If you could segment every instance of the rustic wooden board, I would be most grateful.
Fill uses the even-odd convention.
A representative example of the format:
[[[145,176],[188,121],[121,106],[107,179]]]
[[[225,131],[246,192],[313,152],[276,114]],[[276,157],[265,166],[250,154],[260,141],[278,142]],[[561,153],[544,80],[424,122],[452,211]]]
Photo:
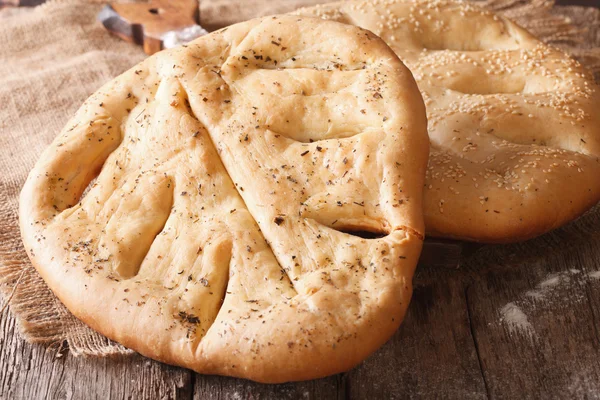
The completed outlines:
[[[0,0],[0,7],[17,7],[21,6],[22,7],[33,7],[41,4],[45,2],[47,0]]]
[[[102,398],[263,399],[289,399],[434,398],[441,397],[467,399],[492,398],[597,398],[600,391],[600,273],[600,260],[587,271],[582,270],[580,256],[583,244],[549,262],[501,267],[483,265],[479,268],[457,269],[421,267],[415,279],[414,297],[405,321],[395,336],[382,348],[357,368],[345,374],[314,381],[276,385],[263,385],[237,379],[199,375],[183,369],[168,366],[137,356],[106,359],[76,358],[68,354],[57,359],[55,351],[46,351],[43,346],[26,344],[16,334],[13,318],[5,311],[0,320],[0,398],[19,399],[69,398],[76,399]],[[517,305],[527,316],[532,331],[512,327],[502,320],[502,310],[509,302]]]
[[[401,327],[391,341],[357,368],[349,373],[348,391],[352,399],[371,398],[404,398],[408,397],[431,398],[481,399],[487,397],[479,362],[471,331],[464,284],[469,280],[462,271],[442,270],[431,267],[422,269],[415,279],[415,287],[409,311]]]
[[[486,272],[469,287],[467,293],[475,338],[481,358],[485,379],[491,398],[598,398],[600,394],[600,339],[598,335],[598,320],[600,300],[600,280],[594,277],[594,272],[580,269],[579,255],[580,247],[556,256],[552,264],[532,263],[500,271]],[[526,317],[528,324],[509,324],[501,311],[510,304],[516,305]]]
[[[93,399],[97,398],[108,399],[152,399],[191,398],[193,389],[192,380],[193,374],[187,370],[169,366],[147,359],[138,355],[99,359],[95,358],[74,357],[68,354],[58,357],[56,349],[47,351],[45,346],[28,344],[17,336],[15,320],[6,310],[0,317],[0,399]]]
[[[280,400],[291,399],[343,399],[347,398],[346,389],[347,380],[345,374],[312,381],[274,385],[265,385],[239,379],[213,376],[204,376],[196,374],[193,399],[199,400],[242,399],[276,399]]]
[[[98,17],[107,30],[125,40],[142,45],[145,53],[150,55],[160,51],[163,47],[162,36],[168,32],[181,29],[198,24],[199,20],[199,0],[153,0],[149,2],[134,3],[128,2],[112,2],[105,6]]]
[[[136,356],[105,359],[77,358],[67,354],[57,359],[55,351],[46,351],[44,346],[27,344],[17,336],[14,319],[6,311],[0,315],[0,399],[92,399],[96,398],[135,399],[203,399],[392,398],[600,398],[600,280],[593,274],[600,270],[600,261],[589,270],[583,270],[580,255],[585,243],[547,263],[533,263],[498,268],[486,265],[476,269],[458,270],[421,267],[415,279],[415,292],[406,320],[392,340],[357,368],[348,373],[315,381],[277,385],[262,385],[238,379],[201,375]],[[531,329],[509,325],[501,311],[511,302],[525,314]],[[600,0],[576,0],[580,4],[600,6]],[[572,4],[571,0],[559,0],[560,4]],[[584,27],[586,21],[574,21]]]

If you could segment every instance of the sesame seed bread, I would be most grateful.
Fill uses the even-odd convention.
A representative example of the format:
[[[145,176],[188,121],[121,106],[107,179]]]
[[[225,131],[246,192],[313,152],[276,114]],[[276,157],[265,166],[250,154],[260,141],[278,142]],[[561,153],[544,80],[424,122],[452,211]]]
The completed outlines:
[[[186,46],[156,54],[101,88],[91,96],[41,157],[27,179],[20,198],[20,225],[26,251],[40,274],[72,313],[101,333],[149,357],[204,373],[236,376],[264,382],[279,382],[315,378],[350,369],[386,341],[399,326],[411,297],[411,281],[423,241],[422,190],[428,155],[425,108],[413,77],[389,47],[372,33],[353,26],[317,19],[281,16],[241,23],[202,37]],[[377,238],[365,239],[352,231],[369,231]]]
[[[357,25],[370,30],[384,39],[409,68],[417,81],[426,105],[431,149],[424,194],[426,231],[428,235],[486,242],[510,242],[528,239],[553,229],[575,218],[600,200],[600,162],[600,97],[597,85],[583,67],[560,51],[545,45],[514,23],[467,2],[439,0],[386,0],[382,1],[352,1],[328,4],[298,11],[298,15],[309,15]]]

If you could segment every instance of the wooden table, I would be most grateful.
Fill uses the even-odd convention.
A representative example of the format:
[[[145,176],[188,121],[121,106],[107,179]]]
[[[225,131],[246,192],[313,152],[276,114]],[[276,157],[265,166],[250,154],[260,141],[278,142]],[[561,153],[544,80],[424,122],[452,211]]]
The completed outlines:
[[[103,359],[75,357],[26,343],[17,336],[14,318],[6,311],[0,321],[0,398],[20,399],[71,398],[77,399],[112,398],[140,399],[145,398],[246,399],[271,398],[279,399],[380,398],[555,398],[600,398],[600,280],[594,272],[600,269],[600,261],[593,271],[581,270],[578,263],[579,250],[575,248],[556,257],[553,268],[544,263],[461,269],[422,268],[416,276],[414,296],[407,316],[400,329],[387,344],[357,368],[347,373],[315,381],[277,385],[262,385],[238,379],[199,375],[184,369],[169,366],[138,356]],[[526,314],[531,328],[514,326],[502,319],[507,304],[515,304]],[[535,299],[536,294],[546,299]]]
[[[592,270],[583,270],[579,258],[579,249],[575,247],[556,256],[552,263],[535,262],[522,265],[482,266],[457,269],[427,267],[419,269],[415,279],[415,291],[407,317],[399,330],[388,343],[358,367],[347,373],[315,381],[274,385],[262,385],[238,379],[199,375],[184,369],[169,366],[138,356],[103,359],[78,357],[24,342],[17,334],[14,320],[7,310],[0,317],[0,399],[37,399],[56,398],[77,399],[112,398],[143,399],[147,398],[242,399],[273,398],[277,399],[382,398],[600,398],[600,272],[600,259]],[[599,6],[600,0],[578,0],[580,4]]]

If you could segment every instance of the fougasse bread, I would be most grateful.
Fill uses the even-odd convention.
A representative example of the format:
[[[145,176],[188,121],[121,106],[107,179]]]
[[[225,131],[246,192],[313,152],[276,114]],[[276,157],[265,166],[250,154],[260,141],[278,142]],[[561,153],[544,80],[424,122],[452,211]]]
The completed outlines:
[[[393,0],[361,1],[333,3],[300,10],[297,14],[314,16],[360,26],[373,32],[386,41],[415,76],[426,104],[431,151],[425,184],[424,205],[426,231],[428,235],[484,242],[514,242],[534,237],[560,226],[580,215],[600,200],[600,93],[592,77],[581,65],[559,50],[549,47],[509,20],[482,9],[472,3],[449,0]]]
[[[73,314],[99,332],[151,358],[210,374],[221,374],[268,382],[303,380],[344,371],[360,362],[388,339],[401,323],[411,296],[411,281],[423,240],[422,191],[428,155],[425,108],[414,78],[391,49],[373,33],[346,24],[296,16],[284,16],[253,20],[222,29],[179,48],[158,53],[113,80],[89,98],[36,163],[27,180],[20,197],[20,223],[25,248],[41,276]]]

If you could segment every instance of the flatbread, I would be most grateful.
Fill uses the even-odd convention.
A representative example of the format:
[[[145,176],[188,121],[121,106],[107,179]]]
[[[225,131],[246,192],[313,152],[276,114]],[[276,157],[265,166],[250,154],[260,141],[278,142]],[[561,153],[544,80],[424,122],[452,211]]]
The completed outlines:
[[[600,112],[600,93],[590,74],[579,64],[560,51],[545,45],[511,21],[466,2],[439,0],[342,1],[299,11],[298,15],[311,15],[356,25],[370,30],[384,39],[413,73],[426,103],[431,150],[425,187],[425,222],[427,235],[485,242],[510,242],[528,239],[553,229],[575,218],[600,200]]]
[[[184,47],[158,53],[104,86],[89,98],[39,160],[27,179],[20,198],[20,225],[26,249],[38,272],[72,313],[99,332],[147,356],[204,373],[230,375],[265,382],[277,382],[308,379],[344,371],[360,362],[389,338],[402,321],[412,292],[411,281],[423,240],[422,189],[428,154],[425,108],[411,74],[384,42],[368,31],[342,24],[315,19],[284,16],[244,22],[202,37]]]

